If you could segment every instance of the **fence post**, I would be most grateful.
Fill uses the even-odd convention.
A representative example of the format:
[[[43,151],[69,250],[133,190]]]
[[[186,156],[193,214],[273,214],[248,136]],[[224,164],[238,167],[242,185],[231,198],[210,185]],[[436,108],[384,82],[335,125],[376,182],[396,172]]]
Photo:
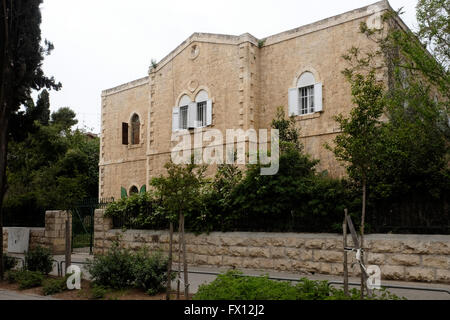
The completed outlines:
[[[343,224],[343,235],[344,255],[344,282],[344,294],[348,296],[349,295],[348,272],[348,257],[346,249],[347,245],[347,221],[348,209],[345,209],[345,216]]]
[[[71,237],[70,222],[69,217],[68,217],[65,224],[65,263],[66,261],[65,265],[66,269],[64,270],[64,274],[66,274],[68,268],[71,264],[71,250],[72,252],[71,245]]]

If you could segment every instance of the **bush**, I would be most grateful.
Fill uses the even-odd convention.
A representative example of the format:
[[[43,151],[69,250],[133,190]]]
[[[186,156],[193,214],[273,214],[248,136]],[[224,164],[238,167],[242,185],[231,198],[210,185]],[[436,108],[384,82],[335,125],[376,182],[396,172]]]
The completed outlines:
[[[44,295],[49,296],[47,295],[52,295],[63,292],[68,289],[67,288],[67,280],[71,275],[72,274],[67,274],[64,278],[50,279],[45,280],[43,286],[43,291]]]
[[[13,258],[15,257],[6,256],[8,255],[3,255],[4,269],[6,271],[7,271],[11,270],[15,268],[17,264],[17,259]]]
[[[135,280],[134,285],[138,288],[144,289],[150,296],[164,291],[167,281],[168,259],[160,252],[150,254],[145,248],[137,253],[134,259],[133,270],[133,275]]]
[[[50,250],[39,246],[31,250],[25,254],[25,266],[26,270],[33,271],[41,272],[43,274],[48,275],[53,269],[53,260],[52,255]]]
[[[19,271],[10,271],[6,274],[6,278],[9,283],[19,283],[19,289],[23,290],[41,286],[43,282],[44,278],[43,274],[39,272],[24,270]]]
[[[114,289],[121,289],[131,287],[134,281],[133,268],[133,255],[129,250],[120,248],[116,242],[111,249],[106,254],[94,257],[94,259],[88,262],[87,269],[96,285],[107,287]]]
[[[155,294],[164,290],[167,278],[168,259],[164,257],[161,252],[151,254],[146,248],[134,253],[127,249],[120,248],[116,242],[113,246],[105,255],[97,256],[88,264],[87,268],[93,280],[95,286],[109,288],[118,290],[133,287],[140,288],[151,294]]]
[[[216,280],[208,284],[201,285],[197,293],[193,298],[195,300],[360,300],[360,291],[356,289],[352,289],[349,296],[344,295],[343,290],[334,288],[328,285],[328,281],[312,281],[305,278],[301,279],[299,283],[294,285],[289,282],[285,282],[270,280],[267,276],[257,277],[247,277],[238,271],[230,271],[226,273],[218,276]],[[380,293],[366,299],[374,300],[395,300],[400,298],[383,290]]]
[[[94,284],[91,289],[91,299],[103,299],[108,292],[108,289],[102,286],[96,285]]]
[[[19,271],[12,271],[12,270],[5,273],[5,280],[9,283],[14,283],[18,282],[18,277]]]

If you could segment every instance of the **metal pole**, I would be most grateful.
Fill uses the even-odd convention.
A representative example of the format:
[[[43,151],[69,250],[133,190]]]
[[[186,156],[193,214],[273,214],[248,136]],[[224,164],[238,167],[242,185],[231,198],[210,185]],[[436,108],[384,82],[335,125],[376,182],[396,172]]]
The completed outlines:
[[[344,266],[343,264],[344,270],[344,291],[345,295],[349,296],[348,277],[348,262],[347,249],[346,251],[347,245],[347,223],[348,209],[345,209],[345,217],[343,225],[344,248]]]
[[[72,252],[71,245],[71,237],[70,226],[70,222],[69,217],[66,221],[66,230],[65,234],[66,242],[65,253],[66,269],[64,270],[64,274],[66,274],[67,269],[71,264],[71,250]]]

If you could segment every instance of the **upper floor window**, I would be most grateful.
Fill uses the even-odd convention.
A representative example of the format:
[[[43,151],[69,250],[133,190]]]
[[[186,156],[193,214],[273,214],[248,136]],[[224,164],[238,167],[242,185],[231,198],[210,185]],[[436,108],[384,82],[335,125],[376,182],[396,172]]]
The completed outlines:
[[[138,115],[136,114],[134,114],[131,120],[131,143],[132,145],[136,145],[140,143],[140,120]]]
[[[312,114],[323,110],[322,97],[322,83],[316,83],[314,75],[310,72],[304,72],[299,78],[296,84],[296,87],[289,90],[289,115],[301,115]]]
[[[205,90],[201,90],[197,95],[195,101],[196,99],[196,120],[195,127],[205,127],[209,125],[213,121],[208,121],[208,105],[209,99],[208,94]],[[209,114],[212,115],[212,113]]]
[[[212,101],[205,90],[201,90],[197,95],[194,102],[192,102],[188,95],[184,95],[180,100],[178,106],[173,108],[173,121],[172,119],[173,127],[173,131],[190,129],[206,127],[212,125]]]
[[[131,145],[136,145],[140,144],[140,127],[141,125],[139,116],[136,114],[134,114],[131,119],[131,124],[127,123],[122,123],[122,144],[124,145],[128,145],[131,141]],[[128,138],[131,137],[131,139]]]

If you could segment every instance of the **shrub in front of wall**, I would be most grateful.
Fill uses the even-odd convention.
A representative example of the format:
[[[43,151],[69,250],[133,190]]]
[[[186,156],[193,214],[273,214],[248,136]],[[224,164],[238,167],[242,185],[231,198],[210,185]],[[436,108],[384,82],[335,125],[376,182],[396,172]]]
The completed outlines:
[[[120,246],[116,242],[111,249],[104,255],[95,256],[94,259],[88,262],[87,269],[94,283],[98,286],[102,286],[114,289],[124,289],[132,286],[134,282],[133,268],[134,258],[132,252],[129,250],[118,247]]]
[[[133,266],[133,274],[135,281],[134,283],[136,287],[145,290],[150,295],[154,295],[164,291],[167,283],[168,258],[164,256],[161,252],[151,253],[145,248],[135,254]]]
[[[51,250],[39,246],[29,251],[25,255],[25,266],[26,270],[32,271],[36,271],[41,273],[47,275],[53,270],[53,260]]]
[[[201,285],[193,298],[195,300],[290,300],[360,300],[360,291],[356,289],[352,289],[349,296],[345,295],[342,289],[337,289],[329,285],[327,281],[313,281],[303,278],[296,285],[289,282],[270,280],[267,276],[257,277],[253,277],[243,276],[242,272],[236,271],[230,271],[226,273],[218,276],[216,280],[208,284]],[[365,299],[372,300],[396,300],[400,298],[384,290],[382,290]]]
[[[18,283],[19,285],[19,289],[23,290],[41,286],[43,282],[44,278],[43,274],[39,272],[24,270],[20,271],[10,271],[7,276],[7,280],[11,283]]]
[[[67,279],[72,275],[68,273],[65,277],[61,278],[50,279],[46,279],[43,284],[43,291],[44,295],[49,296],[47,295],[52,295],[63,292],[68,289],[67,288]]]

